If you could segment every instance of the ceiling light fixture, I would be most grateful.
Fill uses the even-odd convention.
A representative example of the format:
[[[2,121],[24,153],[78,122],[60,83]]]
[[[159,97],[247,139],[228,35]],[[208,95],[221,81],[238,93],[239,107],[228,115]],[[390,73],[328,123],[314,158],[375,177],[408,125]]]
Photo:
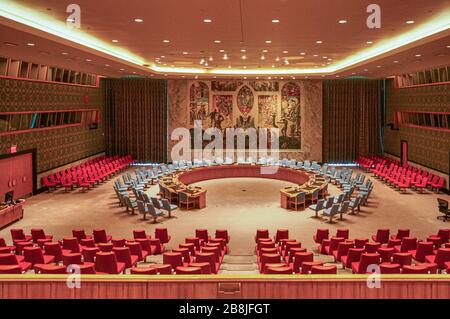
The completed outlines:
[[[219,40],[214,40],[214,43],[221,43],[221,41]]]
[[[184,55],[187,55],[189,53],[185,51],[181,53]]]
[[[135,18],[134,21],[138,23],[142,23],[144,20],[140,18]]]
[[[347,23],[347,20],[339,20],[338,22],[341,24],[343,24]]]
[[[35,46],[35,44],[33,43],[27,43],[28,46]]]
[[[421,57],[421,54],[417,54],[414,56],[418,57]]]
[[[324,42],[320,40],[319,40],[315,42],[318,44],[322,44]]]
[[[413,24],[416,22],[413,20],[410,20],[406,21],[406,24]]]
[[[212,19],[204,19],[203,22],[207,23],[211,23],[212,21]]]
[[[115,39],[113,39],[112,42],[114,43],[118,43],[119,41]]]
[[[278,19],[272,19],[272,23],[278,23],[281,21]]]
[[[166,40],[168,39],[162,41],[165,43],[170,43],[170,40]]]
[[[261,60],[265,60],[265,56],[263,54],[261,57]]]
[[[244,55],[242,57],[242,59],[246,60],[244,59],[248,58]]]
[[[265,42],[266,44],[270,44],[273,42],[270,40],[266,40]]]

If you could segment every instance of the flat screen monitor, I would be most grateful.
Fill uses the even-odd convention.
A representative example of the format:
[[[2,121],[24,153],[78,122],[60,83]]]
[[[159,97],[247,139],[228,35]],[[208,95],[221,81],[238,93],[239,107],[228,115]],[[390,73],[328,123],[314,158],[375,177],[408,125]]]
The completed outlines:
[[[12,203],[14,198],[14,191],[11,191],[5,194],[5,203]]]

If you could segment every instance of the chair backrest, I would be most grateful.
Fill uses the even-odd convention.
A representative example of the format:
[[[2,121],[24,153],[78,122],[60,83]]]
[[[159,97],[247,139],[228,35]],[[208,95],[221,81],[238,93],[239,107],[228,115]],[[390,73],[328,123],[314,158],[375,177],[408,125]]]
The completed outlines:
[[[43,253],[40,247],[24,247],[23,250],[23,254],[25,258],[24,260],[31,263],[32,265],[37,264],[43,264],[44,260]]]
[[[216,238],[221,238],[225,240],[227,243],[229,239],[228,231],[224,229],[220,229],[222,230],[216,230],[215,235]]]
[[[363,248],[350,248],[347,255],[347,258],[345,267],[350,268],[351,268],[351,263],[359,261],[362,254],[364,253],[365,249]]]
[[[114,247],[113,250],[114,254],[115,253],[117,261],[120,262],[124,263],[126,268],[130,268],[133,266],[132,263],[131,253],[129,247]]]
[[[114,252],[98,252],[97,254],[96,252],[95,265],[95,269],[97,272],[101,272],[111,274],[117,274],[117,261],[116,256]]]
[[[69,250],[73,253],[80,253],[80,248],[79,243],[77,238],[73,237],[67,237],[63,238],[63,243],[62,245],[64,250]]]
[[[109,240],[107,240],[107,235],[105,230],[103,229],[94,229],[93,231],[93,235],[95,243],[105,243]]]
[[[137,203],[139,213],[144,214],[148,213],[145,210],[144,202],[140,200],[138,200]],[[148,205],[151,203],[146,204]]]
[[[278,229],[276,233],[275,240],[277,242],[278,242],[282,239],[288,239],[289,237],[289,230],[287,229]]]
[[[159,208],[161,208],[159,202],[159,200],[157,198],[153,197],[149,198],[151,199],[151,203],[152,203],[154,207]]]
[[[329,208],[333,205],[334,199],[334,197],[328,197],[324,206],[325,209]]]
[[[359,265],[358,273],[363,274],[367,273],[369,265],[379,265],[380,263],[380,255],[377,253],[363,253],[360,258]]]
[[[376,237],[376,241],[382,244],[384,244],[388,242],[389,241],[390,231],[389,229],[378,229],[377,232]]]
[[[148,238],[146,234],[145,230],[133,230],[133,235],[134,239],[144,239]]]
[[[125,244],[129,249],[130,250],[130,254],[133,255],[138,256],[138,260],[140,261],[144,260],[143,259],[142,247],[140,243],[136,241],[131,242],[127,241]],[[141,240],[140,238],[139,240]]]
[[[16,255],[10,253],[6,253],[4,254],[0,254],[0,265],[19,265],[19,263],[17,259]]]
[[[83,229],[75,229],[71,231],[73,232],[72,233],[73,237],[77,238],[80,243],[81,241],[81,240],[86,238],[87,237],[85,233],[85,230]]]
[[[407,252],[411,250],[415,250],[417,245],[417,238],[415,237],[404,237],[403,236],[402,241],[400,248],[400,252]]]
[[[445,263],[450,261],[450,248],[439,248],[436,254],[435,261],[435,262],[438,266],[438,268],[443,269],[445,269]]]
[[[171,211],[171,207],[170,203],[168,199],[163,198],[159,201],[161,201],[162,207],[159,207],[165,209],[163,210]]]
[[[304,201],[305,203],[306,194],[305,192],[301,192],[297,194],[296,197],[297,202],[303,203]]]
[[[317,229],[315,237],[315,242],[321,244],[324,239],[328,239],[329,235],[329,230],[327,229]]]
[[[161,239],[160,240],[162,244],[167,243],[169,241],[169,237],[167,228],[155,228],[155,238]]]
[[[342,229],[337,229],[336,234],[335,238],[336,237],[341,237],[345,239],[348,239],[349,237],[349,229],[340,228]]]
[[[83,264],[82,258],[82,254],[78,253],[65,253],[64,255],[63,253],[62,259],[63,265],[67,266],[72,265],[78,265]]]
[[[201,239],[206,242],[207,242],[209,238],[208,231],[207,229],[196,229],[195,233],[196,237]]]
[[[398,229],[397,233],[395,238],[398,239],[402,240],[404,237],[408,237],[410,234],[410,230],[408,229]]]
[[[45,233],[43,229],[31,229],[31,235],[33,239],[33,240],[36,244],[39,239],[44,239],[46,238]]]
[[[256,240],[260,238],[269,238],[269,231],[266,229],[258,229],[256,233]]]
[[[22,240],[26,238],[24,233],[23,229],[11,229],[10,231],[12,239],[15,240]]]

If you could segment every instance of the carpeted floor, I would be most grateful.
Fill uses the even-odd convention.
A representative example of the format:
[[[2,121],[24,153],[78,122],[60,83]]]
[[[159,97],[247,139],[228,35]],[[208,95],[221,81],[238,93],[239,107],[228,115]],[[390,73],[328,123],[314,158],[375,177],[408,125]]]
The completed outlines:
[[[279,204],[279,189],[290,184],[280,181],[245,178],[234,178],[208,181],[197,184],[207,188],[207,208],[195,211],[176,211],[172,219],[163,219],[157,224],[152,224],[150,220],[144,221],[140,215],[130,215],[119,205],[112,188],[112,180],[86,193],[77,190],[67,193],[61,190],[50,193],[42,193],[27,200],[24,219],[1,230],[0,235],[10,241],[10,228],[24,228],[28,234],[31,228],[44,228],[48,234],[53,234],[56,239],[71,235],[72,228],[84,228],[88,234],[95,228],[105,228],[114,238],[132,238],[132,229],[145,229],[148,234],[153,234],[155,227],[167,227],[172,238],[167,248],[175,247],[187,237],[194,235],[195,228],[207,228],[212,236],[216,229],[227,228],[231,237],[230,248],[233,256],[223,269],[233,270],[239,264],[238,268],[245,272],[253,262],[250,255],[254,253],[254,236],[257,228],[268,228],[273,235],[278,228],[287,228],[290,232],[290,237],[301,241],[304,246],[311,250],[316,246],[311,239],[317,228],[329,228],[332,234],[339,228],[349,228],[351,238],[369,237],[376,232],[377,228],[390,228],[393,233],[399,228],[411,228],[413,237],[424,238],[428,235],[437,233],[438,228],[448,228],[450,224],[436,219],[438,214],[436,197],[441,197],[449,200],[449,195],[429,193],[419,194],[409,191],[404,195],[374,179],[375,188],[370,197],[368,206],[362,207],[362,211],[357,215],[346,215],[344,221],[338,220],[330,225],[326,219],[313,218],[314,213],[309,210],[295,212],[282,209]],[[158,186],[152,186],[147,191],[149,195],[153,195],[158,191]],[[341,192],[335,187],[330,185],[330,194],[335,195]]]

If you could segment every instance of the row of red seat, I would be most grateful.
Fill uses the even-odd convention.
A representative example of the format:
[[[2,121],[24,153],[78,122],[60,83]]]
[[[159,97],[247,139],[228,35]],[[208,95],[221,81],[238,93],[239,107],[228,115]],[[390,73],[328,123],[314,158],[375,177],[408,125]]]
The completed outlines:
[[[381,274],[395,273],[422,274],[435,273],[445,270],[449,271],[450,261],[450,229],[440,229],[437,234],[428,236],[426,241],[419,240],[415,237],[410,237],[410,229],[399,229],[396,235],[390,236],[390,229],[379,229],[376,234],[371,236],[372,242],[367,238],[363,238],[349,239],[348,230],[344,229],[339,230],[334,237],[329,238],[329,233],[328,229],[318,229],[316,234],[313,238],[318,245],[318,249],[321,254],[332,255],[336,262],[342,263],[343,268],[350,268],[353,273],[363,274],[375,271],[375,268],[367,268],[371,265],[379,266]]]
[[[133,239],[115,239],[103,229],[95,229],[92,236],[86,235],[84,230],[76,229],[72,231],[72,237],[65,237],[60,241],[53,241],[53,236],[47,234],[41,229],[31,229],[31,235],[26,235],[22,229],[11,229],[11,234],[13,241],[13,246],[8,246],[3,238],[0,238],[0,273],[23,273],[33,268],[36,273],[67,273],[67,267],[76,264],[82,274],[118,274],[129,268],[135,267],[138,262],[145,262],[147,256],[162,254],[165,250],[164,244],[168,243],[171,238],[166,228],[156,228],[154,239],[143,230],[133,230]]]
[[[123,156],[119,156],[103,156],[78,165],[73,166],[49,175],[42,177],[42,185],[50,191],[58,187],[62,187],[67,191],[72,190],[77,187],[84,191],[89,189],[113,176],[127,167],[133,162],[131,155]]]
[[[434,175],[426,171],[415,171],[409,167],[400,167],[391,163],[389,167],[378,164],[370,170],[374,175],[374,176],[388,184],[400,189],[405,190],[409,188],[422,191],[428,187],[437,192],[444,187],[445,181],[445,177]]]
[[[367,171],[368,171],[376,165],[379,164],[384,165],[382,166],[391,164],[398,165],[398,161],[388,157],[380,155],[375,155],[371,156],[361,156],[356,160],[355,161],[360,167]]]

